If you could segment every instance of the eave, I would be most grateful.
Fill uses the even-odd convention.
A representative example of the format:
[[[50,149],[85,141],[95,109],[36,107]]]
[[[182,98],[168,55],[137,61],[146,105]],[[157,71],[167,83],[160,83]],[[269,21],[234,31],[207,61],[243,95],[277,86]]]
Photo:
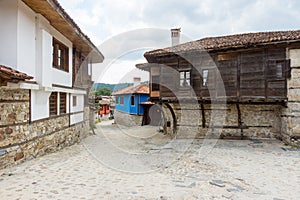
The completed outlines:
[[[79,27],[60,5],[57,0],[21,0],[34,11],[44,16],[50,23],[50,24],[73,43],[73,47],[77,49],[83,53],[83,55],[90,57],[93,63],[99,63],[103,61],[104,57],[94,44],[91,41],[81,30]]]

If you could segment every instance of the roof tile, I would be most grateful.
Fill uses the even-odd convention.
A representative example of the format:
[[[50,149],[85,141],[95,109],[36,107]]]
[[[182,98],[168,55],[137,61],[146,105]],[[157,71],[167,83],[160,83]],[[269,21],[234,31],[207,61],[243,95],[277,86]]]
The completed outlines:
[[[11,80],[15,81],[19,81],[29,79],[33,79],[33,77],[26,74],[18,71],[6,66],[2,65],[0,65],[0,78],[3,79],[10,81]]]
[[[206,51],[215,50],[223,50],[231,48],[236,48],[249,47],[257,45],[266,43],[281,42],[300,41],[300,30],[293,30],[291,31],[284,31],[266,32],[248,33],[231,35],[225,36],[213,37],[209,37],[198,40],[185,43],[181,44],[175,46],[162,49],[153,50],[145,53],[145,57],[150,56],[160,56],[165,55],[171,53],[178,53],[191,51],[196,50],[208,50]]]
[[[139,84],[141,85],[134,86],[130,86],[119,91],[113,93],[112,95],[130,94],[149,94],[149,86],[146,84]]]

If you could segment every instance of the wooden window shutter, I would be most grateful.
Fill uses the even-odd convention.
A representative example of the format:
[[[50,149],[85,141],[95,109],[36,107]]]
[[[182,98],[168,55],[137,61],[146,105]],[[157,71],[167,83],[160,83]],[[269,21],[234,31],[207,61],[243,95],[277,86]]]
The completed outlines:
[[[67,110],[66,109],[67,105],[66,107],[66,93],[60,93],[60,114],[65,114]]]
[[[57,92],[52,92],[49,98],[49,112],[50,116],[58,115],[57,114]]]
[[[284,67],[284,71],[285,77],[286,79],[291,78],[291,64],[290,59],[286,60],[285,59]]]

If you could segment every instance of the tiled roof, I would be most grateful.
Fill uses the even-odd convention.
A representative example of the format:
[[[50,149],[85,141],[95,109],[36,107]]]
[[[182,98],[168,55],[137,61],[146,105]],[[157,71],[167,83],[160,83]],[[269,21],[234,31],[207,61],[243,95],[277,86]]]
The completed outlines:
[[[213,37],[209,37],[194,41],[177,45],[172,47],[150,51],[145,53],[145,57],[150,56],[158,56],[168,54],[173,52],[174,53],[187,52],[195,50],[205,50],[209,51],[214,50],[224,50],[234,48],[239,48],[252,47],[256,45],[263,44],[283,42],[287,42],[300,41],[300,30],[295,30],[291,31],[286,31],[266,32],[248,33],[231,35],[225,36]]]
[[[149,86],[146,84],[139,84],[141,85],[134,86],[130,86],[119,91],[113,93],[112,95],[130,94],[149,94]]]
[[[6,66],[0,65],[0,79],[1,79],[5,81],[10,81],[14,82],[23,81],[27,79],[33,79],[33,77],[26,74],[18,71]]]

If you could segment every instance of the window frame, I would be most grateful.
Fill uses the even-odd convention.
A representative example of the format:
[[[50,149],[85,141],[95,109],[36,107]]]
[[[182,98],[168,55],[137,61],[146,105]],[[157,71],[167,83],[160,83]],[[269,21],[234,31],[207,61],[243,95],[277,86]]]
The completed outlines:
[[[152,75],[151,80],[151,91],[160,91],[160,86],[159,82],[160,80],[160,76],[158,75]]]
[[[120,105],[124,105],[124,96],[120,96]]]
[[[130,98],[130,104],[131,106],[135,106],[135,96],[133,94]]]
[[[72,106],[75,107],[77,106],[77,96],[73,96],[72,99]]]
[[[69,48],[61,42],[55,38],[53,37],[52,43],[53,51],[53,61],[52,66],[53,68],[67,72],[69,72]]]
[[[209,78],[209,69],[202,69],[202,85],[203,87],[207,87],[208,86]],[[205,78],[204,75],[204,74],[206,74]],[[208,73],[203,73],[206,72]]]
[[[49,97],[49,116],[54,116],[58,115],[58,92],[52,92]],[[53,106],[55,107],[52,107]]]
[[[60,92],[59,95],[59,112],[60,116],[62,114],[66,114],[67,112],[67,93]]]
[[[183,71],[179,71],[179,86],[182,87],[187,87],[191,86],[191,71],[189,70],[185,70]]]

